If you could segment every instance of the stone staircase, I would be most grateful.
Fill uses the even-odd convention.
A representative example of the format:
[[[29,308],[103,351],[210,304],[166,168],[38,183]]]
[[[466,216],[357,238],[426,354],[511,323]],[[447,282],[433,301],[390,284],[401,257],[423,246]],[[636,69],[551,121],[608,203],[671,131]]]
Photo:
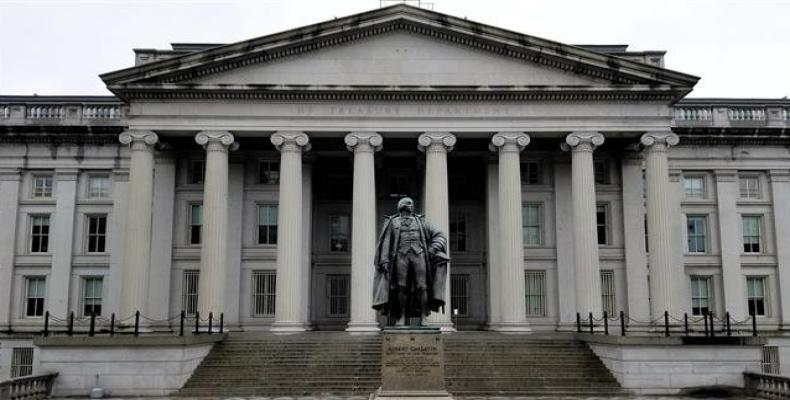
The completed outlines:
[[[488,332],[470,332],[445,336],[445,369],[447,390],[457,397],[474,396],[607,396],[622,395],[623,391],[615,379],[586,344],[564,334],[507,335]]]
[[[380,387],[381,335],[353,336],[343,332],[313,332],[286,336],[249,332],[231,334],[225,341],[216,345],[176,396],[186,397],[303,396],[367,396]],[[622,394],[620,387],[608,371],[586,345],[567,336],[558,334],[548,336],[524,335],[505,335],[488,332],[464,332],[444,336],[447,389],[455,396],[602,396]]]

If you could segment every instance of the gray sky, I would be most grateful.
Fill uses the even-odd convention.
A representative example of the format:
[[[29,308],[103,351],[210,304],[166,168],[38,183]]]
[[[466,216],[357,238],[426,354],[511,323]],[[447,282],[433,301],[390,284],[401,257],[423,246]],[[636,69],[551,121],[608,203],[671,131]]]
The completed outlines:
[[[0,94],[34,94],[45,95],[108,94],[98,74],[133,65],[132,48],[169,48],[170,42],[194,42],[227,43],[243,40],[380,7],[377,0],[20,0],[0,0]],[[667,50],[666,67],[702,77],[691,97],[790,97],[790,0],[430,0],[437,11],[569,44],[631,44],[630,50]]]

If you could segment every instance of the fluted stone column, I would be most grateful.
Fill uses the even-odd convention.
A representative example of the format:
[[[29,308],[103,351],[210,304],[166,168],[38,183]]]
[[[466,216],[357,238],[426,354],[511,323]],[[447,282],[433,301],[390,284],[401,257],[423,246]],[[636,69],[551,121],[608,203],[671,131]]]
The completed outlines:
[[[498,181],[498,164],[492,160],[487,166],[487,197],[486,201],[487,219],[487,229],[488,237],[487,244],[489,251],[487,251],[487,271],[489,298],[488,313],[488,329],[492,330],[496,330],[502,320],[501,315],[501,273],[500,252],[496,251],[499,245],[499,215],[498,192],[499,188]]]
[[[568,135],[562,149],[572,151],[572,213],[573,217],[575,280],[576,294],[576,311],[584,317],[591,311],[596,318],[602,315],[602,304],[596,216],[596,198],[594,174],[593,151],[604,142],[604,137],[600,133],[592,132],[575,132]]]
[[[674,262],[673,251],[680,251],[672,245],[676,237],[672,232],[673,219],[677,217],[672,212],[667,154],[667,150],[670,146],[677,145],[679,141],[678,135],[668,132],[650,132],[643,134],[640,140],[645,149],[647,204],[648,256],[651,314],[653,318],[657,318],[666,311],[675,314],[681,310],[676,303],[681,299],[675,299],[673,283],[675,279],[673,275],[673,268]],[[680,269],[675,273],[683,275],[684,270]]]
[[[425,200],[424,209],[426,218],[440,230],[449,236],[449,202],[447,164],[447,153],[451,151],[456,142],[456,137],[448,132],[437,132],[421,134],[418,139],[419,149],[426,153],[425,187]],[[450,289],[450,266],[448,262],[447,278],[445,283],[445,313],[432,313],[426,320],[426,324],[440,327],[442,331],[450,331],[454,330],[451,318]]]
[[[348,134],[345,138],[345,143],[350,151],[354,152],[353,196],[351,258],[351,317],[346,330],[352,332],[374,332],[379,331],[376,313],[372,308],[372,301],[374,270],[374,262],[376,247],[376,217],[375,176],[374,153],[381,149],[382,141],[381,135],[371,132],[356,132]]]
[[[196,134],[195,141],[206,149],[206,154],[203,205],[203,224],[202,229],[200,275],[198,290],[198,310],[205,319],[212,312],[217,320],[224,311],[225,283],[227,259],[228,203],[228,180],[229,176],[228,157],[229,147],[234,145],[235,139],[228,131],[204,131]]]
[[[282,333],[299,332],[307,329],[304,303],[307,299],[308,294],[304,292],[303,280],[307,278],[303,266],[302,248],[304,248],[302,231],[303,227],[302,212],[303,198],[302,151],[309,151],[309,137],[301,132],[283,131],[271,135],[271,141],[281,153],[278,217],[277,272],[275,315],[272,331]]]
[[[128,318],[138,310],[145,315],[148,292],[148,285],[150,262],[153,191],[153,176],[154,162],[153,147],[158,141],[158,136],[152,131],[130,130],[120,134],[119,139],[120,143],[131,146],[130,160],[129,183],[126,220],[126,241],[124,246],[123,277],[119,318]]]
[[[520,153],[530,142],[529,136],[523,133],[498,133],[491,138],[491,149],[498,152],[498,211],[499,221],[498,248],[491,250],[499,252],[498,261],[501,269],[498,275],[500,279],[500,321],[495,330],[513,332],[530,332],[526,320],[523,229],[522,224],[522,201],[520,167]]]

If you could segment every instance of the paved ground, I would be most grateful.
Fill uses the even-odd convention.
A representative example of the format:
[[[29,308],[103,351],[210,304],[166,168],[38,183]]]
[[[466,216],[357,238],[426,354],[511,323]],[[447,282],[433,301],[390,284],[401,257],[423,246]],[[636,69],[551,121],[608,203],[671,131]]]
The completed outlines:
[[[489,396],[487,397],[455,397],[456,400],[689,400],[712,399],[722,399],[715,397],[709,397],[705,398],[697,397],[667,396],[627,396],[605,397],[566,397],[562,396],[556,397],[549,396],[531,397],[509,397]],[[367,397],[360,396],[346,397],[329,396],[325,397],[219,397],[207,397],[193,398],[179,397],[175,398],[165,397],[152,398],[154,397],[139,398],[146,400],[371,400]],[[756,398],[742,397],[727,397],[728,400],[760,400]],[[71,398],[55,398],[52,400],[81,400],[81,398],[69,397]],[[129,400],[130,398],[117,399],[111,398],[106,398],[103,400]]]

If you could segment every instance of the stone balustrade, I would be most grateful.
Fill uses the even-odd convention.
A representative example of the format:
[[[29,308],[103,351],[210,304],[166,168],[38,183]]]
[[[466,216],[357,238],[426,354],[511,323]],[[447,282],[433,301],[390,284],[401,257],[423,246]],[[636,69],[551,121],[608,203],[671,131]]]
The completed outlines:
[[[771,128],[785,128],[790,127],[790,100],[784,99],[692,99],[681,100],[674,108],[672,126],[676,128]]]
[[[729,120],[734,121],[745,121],[766,120],[766,112],[764,108],[756,107],[733,107],[728,109],[728,116]]]
[[[39,125],[46,126],[121,126],[125,124],[125,106],[118,100],[110,96],[66,98],[35,96],[0,96],[0,121],[1,125],[14,126]]]
[[[46,399],[50,397],[54,381],[58,374],[56,373],[46,374],[16,378],[6,381],[0,382],[0,399],[17,400],[29,400]]]
[[[762,398],[775,399],[786,399],[790,398],[790,378],[784,376],[769,374],[750,372],[744,373],[745,388],[748,394],[752,396],[758,396]]]
[[[707,121],[712,119],[713,110],[709,107],[686,107],[680,106],[674,108],[674,120],[687,121]]]

